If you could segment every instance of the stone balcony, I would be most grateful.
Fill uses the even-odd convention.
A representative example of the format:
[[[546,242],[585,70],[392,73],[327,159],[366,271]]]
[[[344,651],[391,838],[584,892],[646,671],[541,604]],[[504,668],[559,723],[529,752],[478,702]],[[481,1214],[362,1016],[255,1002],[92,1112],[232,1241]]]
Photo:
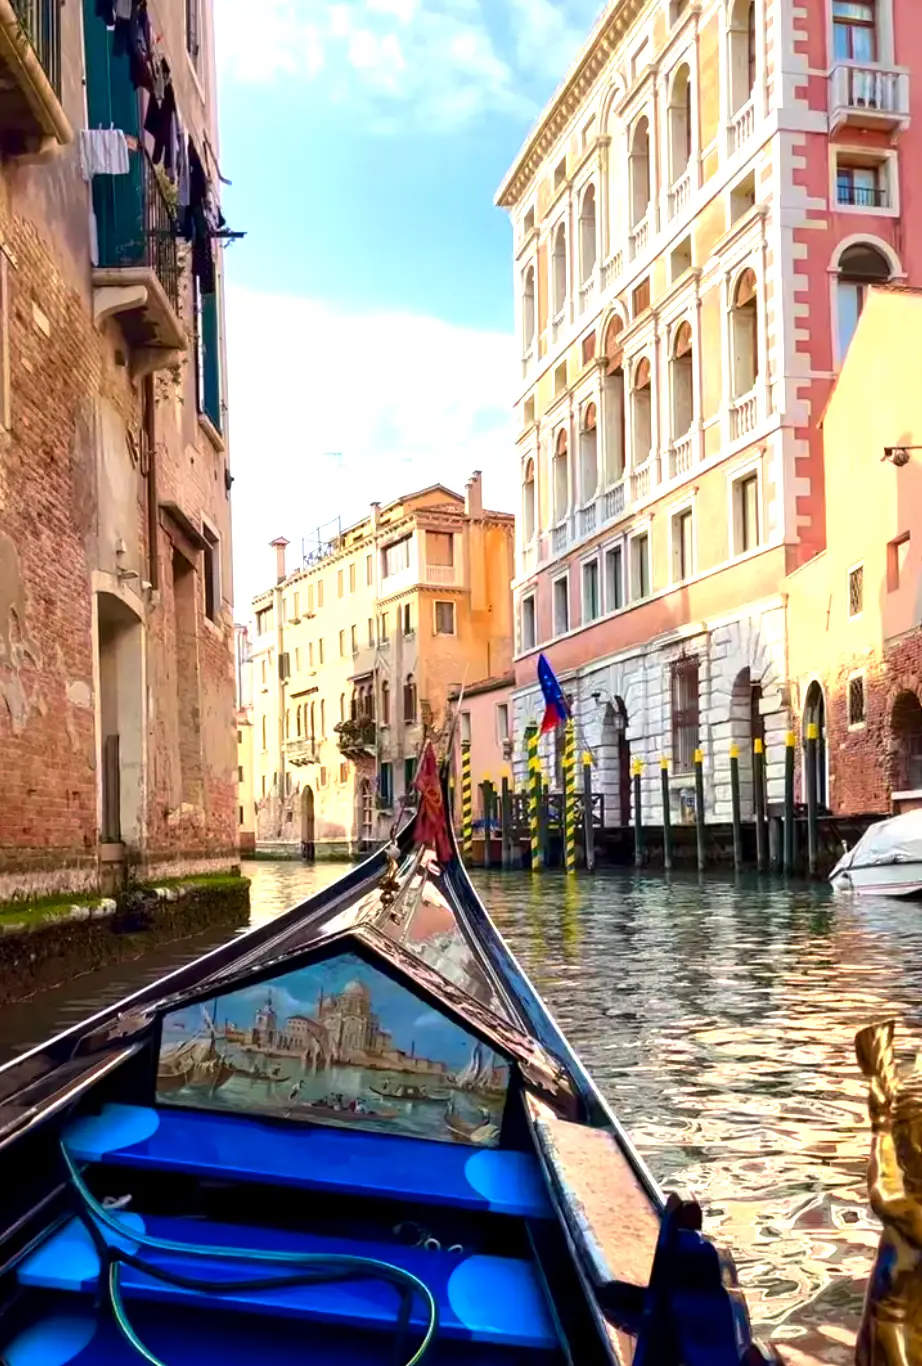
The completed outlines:
[[[61,0],[0,0],[0,147],[6,156],[42,155],[73,142],[73,132],[61,102]]]
[[[904,132],[910,121],[910,75],[906,69],[876,65],[840,64],[834,68],[830,76],[829,121],[830,135],[843,127],[880,130],[894,134]]]

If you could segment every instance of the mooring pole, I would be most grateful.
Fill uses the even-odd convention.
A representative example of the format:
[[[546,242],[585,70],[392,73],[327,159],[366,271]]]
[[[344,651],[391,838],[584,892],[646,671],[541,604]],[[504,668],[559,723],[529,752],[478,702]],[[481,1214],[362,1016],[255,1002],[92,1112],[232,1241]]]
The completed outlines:
[[[808,850],[808,870],[811,878],[816,876],[818,857],[818,815],[817,768],[818,728],[816,723],[808,723],[805,749]]]
[[[761,738],[755,738],[753,742],[753,772],[757,870],[761,872],[765,871],[766,861],[765,796],[764,744]]]
[[[501,837],[501,865],[504,870],[510,869],[512,865],[512,803],[508,776],[503,775],[501,782],[500,811]]]
[[[463,743],[461,749],[461,764],[462,772],[461,776],[462,798],[462,850],[465,860],[469,861],[471,857],[473,844],[473,813],[470,743]]]
[[[703,768],[703,752],[699,747],[694,754],[695,784],[696,801],[695,806],[697,864],[699,872],[704,871],[706,863],[705,848],[705,822]]]
[[[669,872],[672,868],[672,838],[669,775],[669,760],[663,756],[660,761],[661,775],[661,786],[663,810],[664,869]]]
[[[564,864],[566,873],[572,876],[576,871],[576,837],[577,819],[575,782],[576,774],[575,731],[573,719],[569,719],[566,724],[563,766],[564,790]]]
[[[635,827],[635,867],[641,868],[643,864],[643,823],[642,800],[642,779],[643,765],[641,759],[637,758],[632,762]]]
[[[550,775],[542,772],[539,767],[539,831],[541,846],[541,865],[546,868],[551,867],[550,846],[550,804],[551,786]]]
[[[742,865],[742,837],[739,764],[739,750],[735,744],[731,744],[729,755],[730,769],[733,852],[735,872],[741,871]]]
[[[587,752],[582,755],[583,777],[584,829],[585,857],[587,871],[593,872],[595,864],[595,850],[593,808],[592,775],[592,762],[591,755]]]
[[[792,874],[794,866],[794,781],[796,737],[793,732],[788,732],[786,738],[785,768],[784,810],[783,869],[785,874]]]
[[[482,803],[484,826],[484,840],[483,863],[484,868],[491,868],[491,832],[493,817],[493,785],[487,774],[481,783]]]
[[[541,780],[540,761],[538,753],[538,735],[537,728],[530,728],[527,734],[528,780],[528,800],[531,867],[533,872],[539,871],[541,867],[540,816],[541,788]]]

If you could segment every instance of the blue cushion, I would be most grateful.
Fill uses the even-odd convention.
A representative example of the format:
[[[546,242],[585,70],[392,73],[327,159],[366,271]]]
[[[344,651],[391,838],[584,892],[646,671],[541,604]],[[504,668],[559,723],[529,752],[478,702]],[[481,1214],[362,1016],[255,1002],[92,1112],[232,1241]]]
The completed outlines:
[[[526,1261],[483,1255],[468,1256],[274,1230],[143,1216],[143,1226],[152,1236],[188,1243],[369,1257],[389,1262],[413,1273],[428,1286],[439,1306],[440,1336],[551,1351],[559,1345],[535,1272]],[[160,1282],[130,1267],[123,1267],[121,1281],[126,1297],[221,1311],[235,1309],[250,1313],[383,1329],[394,1327],[400,1296],[393,1285],[370,1279],[221,1294],[188,1291]],[[98,1285],[99,1261],[88,1231],[79,1220],[72,1220],[22,1263],[17,1274],[22,1287],[95,1295]],[[284,1266],[225,1261],[143,1249],[140,1255],[154,1266],[223,1284],[287,1270]],[[426,1322],[424,1306],[416,1295],[411,1322],[420,1327]],[[135,1232],[139,1227],[137,1214],[129,1223],[121,1214],[117,1217]]]
[[[67,1148],[76,1159],[197,1175],[414,1201],[530,1218],[551,1218],[552,1213],[535,1158],[523,1152],[485,1149],[401,1137],[306,1126],[283,1126],[248,1117],[108,1104],[99,1115],[78,1120],[66,1133]]]

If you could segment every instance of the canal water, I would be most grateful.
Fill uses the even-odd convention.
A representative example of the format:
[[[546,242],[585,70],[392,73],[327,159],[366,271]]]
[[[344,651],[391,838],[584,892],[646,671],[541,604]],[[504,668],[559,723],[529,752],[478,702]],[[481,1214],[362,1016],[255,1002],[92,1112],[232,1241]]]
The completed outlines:
[[[663,1186],[693,1193],[705,1209],[706,1229],[735,1256],[751,1311],[763,1336],[774,1338],[790,1361],[850,1362],[878,1229],[867,1208],[865,1179],[869,1141],[865,1087],[854,1058],[854,1034],[863,1024],[889,1014],[898,1018],[901,1053],[908,1063],[922,1039],[922,907],[895,901],[834,902],[826,889],[770,882],[604,872],[590,877],[479,874],[476,883],[505,935]],[[43,1039],[212,946],[214,934],[76,982],[6,1011],[0,1036],[4,1057]],[[244,868],[252,880],[252,922],[262,923],[342,873],[341,866],[258,863]]]

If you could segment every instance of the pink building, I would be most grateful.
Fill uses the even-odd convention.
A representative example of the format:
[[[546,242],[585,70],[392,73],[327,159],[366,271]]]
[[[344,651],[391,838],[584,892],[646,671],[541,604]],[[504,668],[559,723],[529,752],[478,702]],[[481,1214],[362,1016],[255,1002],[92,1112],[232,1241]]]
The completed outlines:
[[[474,817],[479,820],[482,816],[480,786],[487,779],[499,790],[503,776],[512,779],[513,740],[511,727],[512,715],[512,697],[515,675],[511,672],[502,676],[485,679],[466,687],[462,699],[455,691],[451,699],[454,706],[459,708],[459,719],[455,734],[455,750],[453,758],[453,772],[459,776],[461,771],[461,745],[470,745],[471,772],[474,791]],[[460,796],[456,787],[455,815],[460,824]]]
[[[755,736],[765,738],[770,802],[782,796],[784,738],[792,723],[782,580],[825,547],[825,497],[821,417],[871,284],[922,280],[922,224],[915,212],[915,148],[920,136],[915,57],[922,56],[922,26],[907,0],[719,0],[619,0],[608,5],[500,188],[497,200],[512,216],[522,368],[516,403],[522,499],[517,545],[514,723],[516,775],[524,775],[523,730],[542,711],[535,670],[538,650],[545,650],[573,701],[581,743],[595,753],[610,820],[631,815],[625,780],[631,756],[644,760],[647,809],[655,820],[660,807],[659,759],[670,759],[674,819],[691,812],[693,753],[704,750],[708,812],[729,816],[729,748],[738,743],[746,762]]]

